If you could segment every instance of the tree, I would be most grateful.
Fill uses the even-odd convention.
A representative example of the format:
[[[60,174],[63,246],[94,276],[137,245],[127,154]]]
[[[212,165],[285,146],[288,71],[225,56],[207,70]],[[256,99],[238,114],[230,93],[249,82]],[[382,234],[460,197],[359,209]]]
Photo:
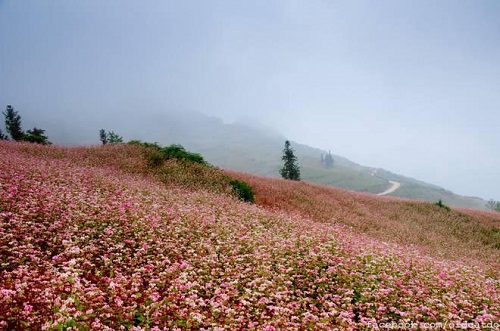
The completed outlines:
[[[0,140],[8,140],[8,137],[4,134],[3,133],[1,129],[0,130]]]
[[[499,211],[500,213],[500,201],[496,201],[492,199],[487,202],[486,207],[492,210]]]
[[[45,130],[35,127],[25,133],[22,129],[21,122],[21,118],[17,111],[16,112],[11,105],[7,105],[6,109],[3,113],[5,117],[5,123],[6,129],[9,134],[14,141],[25,141],[33,143],[37,143],[47,145],[52,143],[47,139],[49,138],[45,134]],[[0,131],[0,140],[5,140],[8,138]]]
[[[113,144],[121,143],[123,142],[123,138],[119,135],[112,131],[111,131],[107,133],[108,143]]]
[[[105,130],[104,129],[100,129],[99,133],[100,139],[100,140],[104,146],[105,145],[108,143],[107,134]]]
[[[5,117],[5,122],[6,130],[14,141],[20,141],[24,140],[25,135],[22,129],[21,124],[21,118],[17,111],[16,112],[11,105],[7,105],[6,109],[3,113]]]
[[[328,169],[333,168],[334,161],[330,151],[329,151],[327,155],[326,155],[324,159],[325,161],[325,167]]]
[[[48,145],[52,143],[48,140],[48,137],[44,134],[45,130],[35,127],[32,129],[27,131],[27,132],[24,136],[23,140],[28,142],[37,143],[45,145]]]
[[[300,180],[300,171],[299,167],[296,162],[297,162],[297,158],[294,154],[293,150],[289,141],[287,140],[285,143],[285,147],[283,151],[282,161],[284,161],[284,164],[280,171],[281,176],[285,179],[296,180]]]
[[[121,143],[123,142],[123,138],[121,136],[114,132],[113,131],[107,132],[103,129],[102,128],[99,132],[100,140],[104,146],[106,143],[113,144]]]

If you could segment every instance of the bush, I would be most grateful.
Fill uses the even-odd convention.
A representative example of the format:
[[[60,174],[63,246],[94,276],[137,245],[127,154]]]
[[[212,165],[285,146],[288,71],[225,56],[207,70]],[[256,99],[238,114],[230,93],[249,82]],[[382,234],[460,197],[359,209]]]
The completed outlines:
[[[443,208],[447,210],[448,211],[450,211],[450,208],[442,202],[441,198],[439,201],[434,204],[438,206],[441,208]]]
[[[152,151],[147,154],[148,162],[153,166],[158,166],[162,163],[160,159],[166,160],[173,159],[183,160],[204,165],[209,165],[200,154],[186,151],[182,145],[177,144],[173,144],[169,146],[165,147],[161,147],[158,143],[154,143],[142,142],[138,140],[133,140],[128,143],[134,145],[138,145],[143,146],[152,150]]]
[[[240,200],[242,200],[246,202],[254,202],[254,194],[252,189],[246,182],[237,180],[231,180],[230,183],[231,184],[233,188],[233,192],[235,192]]]
[[[128,143],[131,145],[142,146],[146,148],[145,155],[148,166],[152,168],[157,168],[156,171],[161,177],[163,181],[191,187],[199,187],[208,188],[211,190],[229,193],[229,190],[241,200],[247,202],[254,202],[254,193],[252,189],[246,182],[237,180],[225,175],[218,169],[212,166],[199,154],[186,151],[182,145],[174,144],[166,147],[162,147],[157,143],[142,142],[138,140],[133,140]]]
[[[165,160],[163,155],[159,152],[155,150],[151,150],[146,153],[146,157],[148,166],[153,167],[157,167],[162,166]]]
[[[167,159],[173,158],[190,161],[191,162],[202,164],[207,164],[206,162],[200,154],[186,151],[182,145],[176,144],[174,144],[167,147],[165,147],[161,148],[161,152],[165,155]]]

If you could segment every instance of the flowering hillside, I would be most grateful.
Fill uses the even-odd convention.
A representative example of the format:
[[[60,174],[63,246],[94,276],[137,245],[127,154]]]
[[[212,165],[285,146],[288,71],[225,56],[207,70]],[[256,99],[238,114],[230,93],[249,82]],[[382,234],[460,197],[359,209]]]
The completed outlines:
[[[368,236],[355,233],[343,224],[328,222],[312,213],[274,206],[274,210],[241,202],[230,196],[203,186],[198,189],[172,183],[166,185],[154,174],[149,173],[139,150],[132,146],[93,148],[68,148],[0,142],[0,329],[149,330],[195,329],[216,330],[252,329],[269,330],[363,329],[405,324],[416,329],[439,323],[448,326],[495,326],[500,317],[499,282],[479,269],[463,263],[429,257],[418,250],[379,241]],[[289,185],[282,181],[271,181],[270,186]],[[343,213],[350,215],[347,204]]]
[[[473,210],[441,208],[435,204],[419,201],[402,200],[397,198],[381,197],[355,192],[350,192],[321,185],[259,177],[243,173],[227,171],[228,175],[247,181],[253,188],[256,194],[256,203],[265,207],[299,214],[323,223],[344,225],[359,233],[364,233],[380,241],[391,242],[406,246],[415,247],[429,255],[456,261],[461,260],[469,264],[479,266],[487,270],[491,276],[497,278],[500,274],[500,213]]]

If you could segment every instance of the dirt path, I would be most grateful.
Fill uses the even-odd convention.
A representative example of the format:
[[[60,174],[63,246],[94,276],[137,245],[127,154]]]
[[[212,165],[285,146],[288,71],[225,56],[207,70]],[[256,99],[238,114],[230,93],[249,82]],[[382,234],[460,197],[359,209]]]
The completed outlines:
[[[388,181],[391,183],[391,187],[390,187],[385,191],[381,193],[379,193],[376,195],[383,196],[381,195],[386,195],[392,193],[398,189],[401,185],[401,183],[400,182],[392,181]]]

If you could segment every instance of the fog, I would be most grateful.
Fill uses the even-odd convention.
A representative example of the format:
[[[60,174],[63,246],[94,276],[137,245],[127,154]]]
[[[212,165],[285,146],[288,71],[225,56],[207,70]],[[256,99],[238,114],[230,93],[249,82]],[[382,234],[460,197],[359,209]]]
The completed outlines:
[[[220,118],[226,122],[251,119],[273,128],[292,140],[331,151],[364,165],[383,168],[445,187],[457,193],[500,200],[500,42],[500,1],[495,1],[240,1],[82,1],[48,0],[14,1],[0,0],[0,108],[10,104],[21,114],[25,128],[34,125],[51,129],[47,134],[56,143],[65,144],[65,137],[76,136],[75,127],[96,130],[102,127],[112,129],[115,122],[129,123],[129,130],[148,130],[140,124],[167,111],[197,111]],[[118,132],[125,137],[134,136],[127,132]]]

